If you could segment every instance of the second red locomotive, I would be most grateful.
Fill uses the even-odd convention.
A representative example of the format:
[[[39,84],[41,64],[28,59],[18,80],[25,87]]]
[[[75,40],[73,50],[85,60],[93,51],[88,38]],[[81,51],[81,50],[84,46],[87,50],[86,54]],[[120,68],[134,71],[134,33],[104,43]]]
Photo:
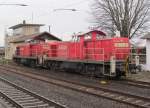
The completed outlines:
[[[130,48],[129,39],[120,37],[108,38],[107,39],[106,34],[101,31],[94,30],[84,34],[80,35],[78,35],[76,41],[70,41],[66,42],[60,41],[45,42],[31,43],[27,43],[24,45],[18,46],[16,49],[16,54],[14,55],[14,59],[16,62],[32,66],[42,66],[51,69],[55,70],[58,69],[64,69],[62,70],[77,72],[82,74],[86,74],[96,76],[102,76],[119,77],[125,75],[125,62],[128,57],[130,53]]]

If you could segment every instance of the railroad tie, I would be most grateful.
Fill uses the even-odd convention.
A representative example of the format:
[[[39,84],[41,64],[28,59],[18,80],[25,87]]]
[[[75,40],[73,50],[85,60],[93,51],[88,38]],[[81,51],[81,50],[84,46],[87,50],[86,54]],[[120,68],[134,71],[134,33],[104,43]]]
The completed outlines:
[[[124,99],[123,101],[131,101],[135,98],[126,98],[128,99]]]
[[[25,100],[19,100],[16,102],[20,103],[24,103],[33,102],[39,101],[39,99],[29,99]]]
[[[150,107],[150,103],[148,102],[144,104],[143,105],[143,106],[148,107]]]

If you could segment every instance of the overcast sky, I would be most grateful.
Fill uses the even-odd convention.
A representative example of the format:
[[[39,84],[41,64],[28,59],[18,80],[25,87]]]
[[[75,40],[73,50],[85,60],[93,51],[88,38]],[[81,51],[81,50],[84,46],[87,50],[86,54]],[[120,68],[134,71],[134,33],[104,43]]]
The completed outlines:
[[[90,23],[90,16],[89,12],[90,10],[89,5],[91,2],[91,0],[0,0],[0,4],[17,3],[21,3],[29,5],[30,6],[25,7],[15,6],[4,6],[0,5],[0,11],[1,15],[0,20],[0,46],[4,45],[4,33],[5,29],[22,22],[24,20],[26,20],[27,23],[36,23],[45,24],[45,27],[42,27],[41,31],[48,31],[48,25],[51,25],[51,33],[61,38],[63,38],[63,40],[67,40],[70,39],[71,34],[79,32],[86,31],[91,24]],[[74,8],[78,10],[78,11],[73,12],[71,11],[54,11],[56,12],[52,11],[59,8]]]

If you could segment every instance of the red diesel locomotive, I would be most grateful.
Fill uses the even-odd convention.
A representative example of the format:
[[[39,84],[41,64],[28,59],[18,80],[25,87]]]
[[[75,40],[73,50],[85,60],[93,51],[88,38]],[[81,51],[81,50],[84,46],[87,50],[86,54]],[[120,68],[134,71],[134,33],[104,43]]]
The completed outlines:
[[[40,42],[36,43],[27,43],[23,45],[18,46],[16,49],[16,53],[13,58],[15,62],[20,63],[34,67],[36,66],[40,66],[48,68],[53,70],[60,69],[71,72],[77,72],[82,74],[86,74],[96,76],[103,76],[118,77],[122,76],[126,74],[125,67],[125,62],[128,57],[130,53],[130,49],[129,38],[117,37],[110,38],[106,37],[106,34],[101,31],[94,30],[84,34],[80,35],[78,35],[76,41],[70,41],[66,42],[62,41]]]

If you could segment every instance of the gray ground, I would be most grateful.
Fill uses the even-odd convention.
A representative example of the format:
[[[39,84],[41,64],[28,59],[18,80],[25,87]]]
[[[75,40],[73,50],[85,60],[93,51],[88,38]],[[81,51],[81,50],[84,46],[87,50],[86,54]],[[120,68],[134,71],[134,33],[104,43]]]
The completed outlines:
[[[65,105],[69,108],[133,108],[133,107],[122,104],[109,100],[93,96],[82,93],[67,89],[53,85],[41,82],[30,78],[25,77],[21,77],[23,76],[12,73],[1,73],[0,71],[0,77],[6,78],[15,83],[32,91],[48,98],[51,100],[52,100]]]
[[[137,74],[132,74],[127,77],[130,79],[132,79],[141,81],[150,82],[150,72],[146,71],[142,71],[144,72],[137,72]]]
[[[0,98],[0,108],[11,108],[11,106],[7,104],[4,100]]]

